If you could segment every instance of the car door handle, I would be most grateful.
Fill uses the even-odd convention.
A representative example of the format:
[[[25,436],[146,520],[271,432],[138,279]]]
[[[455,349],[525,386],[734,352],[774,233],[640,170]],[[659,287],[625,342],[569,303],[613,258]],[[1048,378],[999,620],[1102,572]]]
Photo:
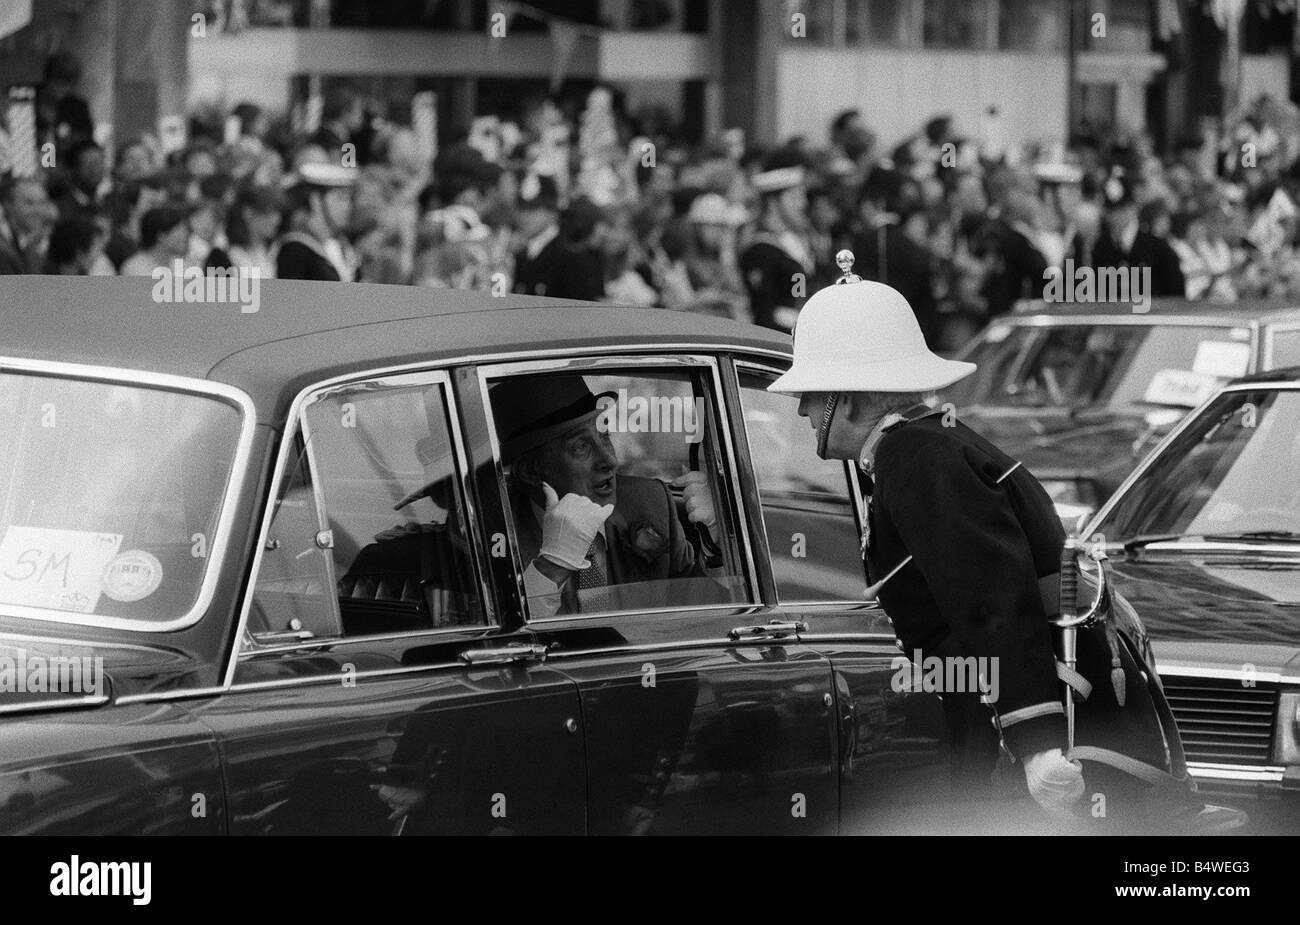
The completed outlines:
[[[808,625],[806,621],[783,621],[775,620],[763,625],[735,627],[728,632],[728,637],[734,641],[746,636],[772,638],[782,638],[786,636],[799,634],[808,631]]]
[[[503,647],[470,649],[460,652],[459,657],[464,664],[472,666],[486,665],[509,664],[522,661],[531,661],[544,662],[549,649],[546,645],[513,643]]]

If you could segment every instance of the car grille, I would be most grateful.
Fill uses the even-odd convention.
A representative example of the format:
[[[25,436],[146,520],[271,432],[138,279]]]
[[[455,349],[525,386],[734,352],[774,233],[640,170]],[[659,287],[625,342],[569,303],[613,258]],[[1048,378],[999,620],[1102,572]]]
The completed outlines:
[[[1177,723],[1187,759],[1191,761],[1261,765],[1269,764],[1271,758],[1278,693],[1272,685],[1242,686],[1240,680],[1184,677],[1162,677],[1163,686]]]

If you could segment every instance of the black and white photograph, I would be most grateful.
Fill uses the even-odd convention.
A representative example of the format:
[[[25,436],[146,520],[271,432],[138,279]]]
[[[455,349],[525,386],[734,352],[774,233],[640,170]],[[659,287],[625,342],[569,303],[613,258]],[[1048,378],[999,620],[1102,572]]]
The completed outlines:
[[[44,853],[23,891],[117,907],[159,905],[173,853],[236,872],[244,851],[278,865],[276,843],[228,836],[296,835],[307,854],[334,852],[335,836],[858,836],[876,877],[921,877],[911,844],[970,855],[971,876],[1046,878],[1068,868],[1111,908],[1162,897],[1227,905],[1285,890],[1286,873],[1248,860],[1300,834],[1300,3],[1295,0],[0,0],[0,833]],[[427,850],[385,840],[372,851],[410,863]]]

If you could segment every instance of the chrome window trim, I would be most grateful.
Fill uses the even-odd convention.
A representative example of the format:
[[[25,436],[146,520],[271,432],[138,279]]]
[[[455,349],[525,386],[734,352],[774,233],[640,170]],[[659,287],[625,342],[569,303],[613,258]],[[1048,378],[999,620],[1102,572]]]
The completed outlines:
[[[290,652],[302,652],[324,648],[346,646],[355,643],[388,642],[421,638],[437,639],[443,636],[490,631],[499,629],[496,625],[476,624],[472,626],[452,626],[423,630],[366,635],[311,638],[292,642],[245,649],[240,652],[240,659],[255,659],[265,656]]]
[[[149,633],[164,633],[188,628],[199,622],[210,607],[221,571],[225,567],[238,500],[244,488],[257,424],[257,412],[251,397],[241,389],[228,384],[202,379],[123,368],[51,361],[35,361],[0,356],[0,372],[18,372],[123,385],[133,385],[218,399],[234,407],[241,416],[237,440],[215,530],[197,597],[185,614],[169,620],[155,621],[72,613],[28,606],[0,604],[0,614],[45,622]]]
[[[1040,327],[1078,325],[1088,327],[1107,324],[1147,326],[1191,326],[1237,328],[1259,328],[1259,319],[1245,318],[1235,319],[1223,316],[1199,317],[1187,315],[1165,315],[1146,313],[1108,315],[1104,314],[1056,315],[1040,312],[1028,315],[1002,316],[991,322],[989,326],[1008,324],[1015,326]]]
[[[842,460],[842,467],[846,475],[846,487],[851,493],[850,502],[854,517],[854,528],[857,535],[861,538],[865,516],[863,509],[861,485],[858,476],[858,467],[847,460]],[[758,361],[737,357],[732,360],[737,374],[745,373],[778,377],[785,371],[763,364]],[[832,606],[848,603],[867,603],[850,599],[803,600],[785,600],[781,598],[779,586],[773,574],[773,582],[777,603],[782,606],[796,607],[825,605]],[[765,540],[770,554],[772,546],[766,531],[766,520],[761,515],[761,489],[755,473],[755,488],[759,495],[760,515],[759,520],[763,527]],[[745,440],[745,449],[749,456],[752,464],[753,454],[741,407],[741,425]],[[861,575],[866,590],[866,574],[864,568]],[[742,394],[743,405],[743,386],[737,381],[738,389]]]
[[[489,382],[506,377],[532,373],[565,372],[581,374],[630,368],[677,368],[685,370],[708,370],[711,375],[719,419],[716,425],[719,439],[725,445],[717,448],[727,466],[727,475],[733,498],[737,501],[738,538],[746,568],[750,600],[703,606],[648,608],[601,612],[586,617],[570,614],[533,618],[523,583],[526,567],[521,560],[515,527],[507,499],[502,498],[512,562],[516,564],[515,587],[524,615],[524,626],[543,625],[553,622],[598,617],[642,615],[689,610],[716,611],[766,606],[758,582],[754,557],[743,508],[744,496],[736,465],[736,449],[732,444],[729,418],[717,356],[693,352],[705,348],[693,347],[692,352],[668,355],[660,353],[632,354],[625,351],[597,356],[585,356],[479,364],[477,371],[481,399],[485,410],[494,471],[499,491],[505,492],[505,476],[489,394]]]
[[[1116,490],[1087,523],[1080,535],[1086,539],[1094,535],[1097,527],[1129,492],[1131,488],[1164,452],[1165,448],[1198,420],[1205,409],[1225,394],[1246,391],[1273,391],[1300,390],[1300,380],[1282,380],[1278,382],[1264,382],[1229,384],[1218,389],[1197,407],[1187,412],[1183,417],[1128,475]],[[1122,547],[1122,542],[1112,544],[1107,542],[1108,550]],[[1259,550],[1259,543],[1248,548]]]
[[[1251,766],[1189,761],[1186,766],[1193,777],[1209,780],[1218,780],[1254,783],[1282,783],[1287,768],[1278,766]]]
[[[20,714],[27,712],[43,712],[53,710],[77,709],[104,705],[110,702],[110,697],[106,694],[99,694],[74,698],[58,699],[51,699],[18,703],[0,704],[0,715]]]
[[[124,695],[114,699],[114,705],[126,705],[136,703],[164,702],[182,700],[206,698],[221,695],[227,688],[220,686],[179,689]]]
[[[349,639],[358,640],[379,639],[379,636],[331,637],[263,649],[256,646],[248,647],[247,623],[277,498],[281,489],[287,456],[295,442],[293,436],[309,405],[320,395],[333,389],[370,381],[397,380],[401,385],[424,384],[438,386],[444,398],[462,502],[464,506],[474,567],[477,574],[481,604],[486,622],[472,627],[456,627],[457,631],[491,629],[497,626],[486,577],[479,561],[479,543],[477,515],[469,485],[468,459],[464,444],[460,414],[448,369],[423,366],[412,369],[409,364],[400,371],[384,372],[370,371],[335,377],[307,386],[296,395],[287,414],[269,493],[263,505],[257,543],[234,637],[236,641],[224,673],[223,688],[230,689],[239,664],[246,656],[270,650],[289,651],[338,644]],[[404,638],[445,634],[449,628],[439,628],[405,634],[384,634],[384,638]]]

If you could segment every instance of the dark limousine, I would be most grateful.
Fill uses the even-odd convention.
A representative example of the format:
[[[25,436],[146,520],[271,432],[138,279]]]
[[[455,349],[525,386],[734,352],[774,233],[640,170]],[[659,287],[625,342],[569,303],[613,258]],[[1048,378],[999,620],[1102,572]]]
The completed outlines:
[[[155,302],[149,280],[10,277],[0,284],[0,831],[7,833],[655,833],[787,833],[1022,830],[1005,806],[952,809],[941,706],[934,694],[911,690],[887,616],[864,598],[858,540],[863,506],[852,466],[820,460],[792,399],[764,389],[789,364],[789,339],[753,327],[678,313],[412,288],[263,281],[256,312],[226,303]],[[562,504],[575,523],[591,513],[564,490],[577,483],[613,509],[566,584],[545,565],[574,544],[554,527]]]

